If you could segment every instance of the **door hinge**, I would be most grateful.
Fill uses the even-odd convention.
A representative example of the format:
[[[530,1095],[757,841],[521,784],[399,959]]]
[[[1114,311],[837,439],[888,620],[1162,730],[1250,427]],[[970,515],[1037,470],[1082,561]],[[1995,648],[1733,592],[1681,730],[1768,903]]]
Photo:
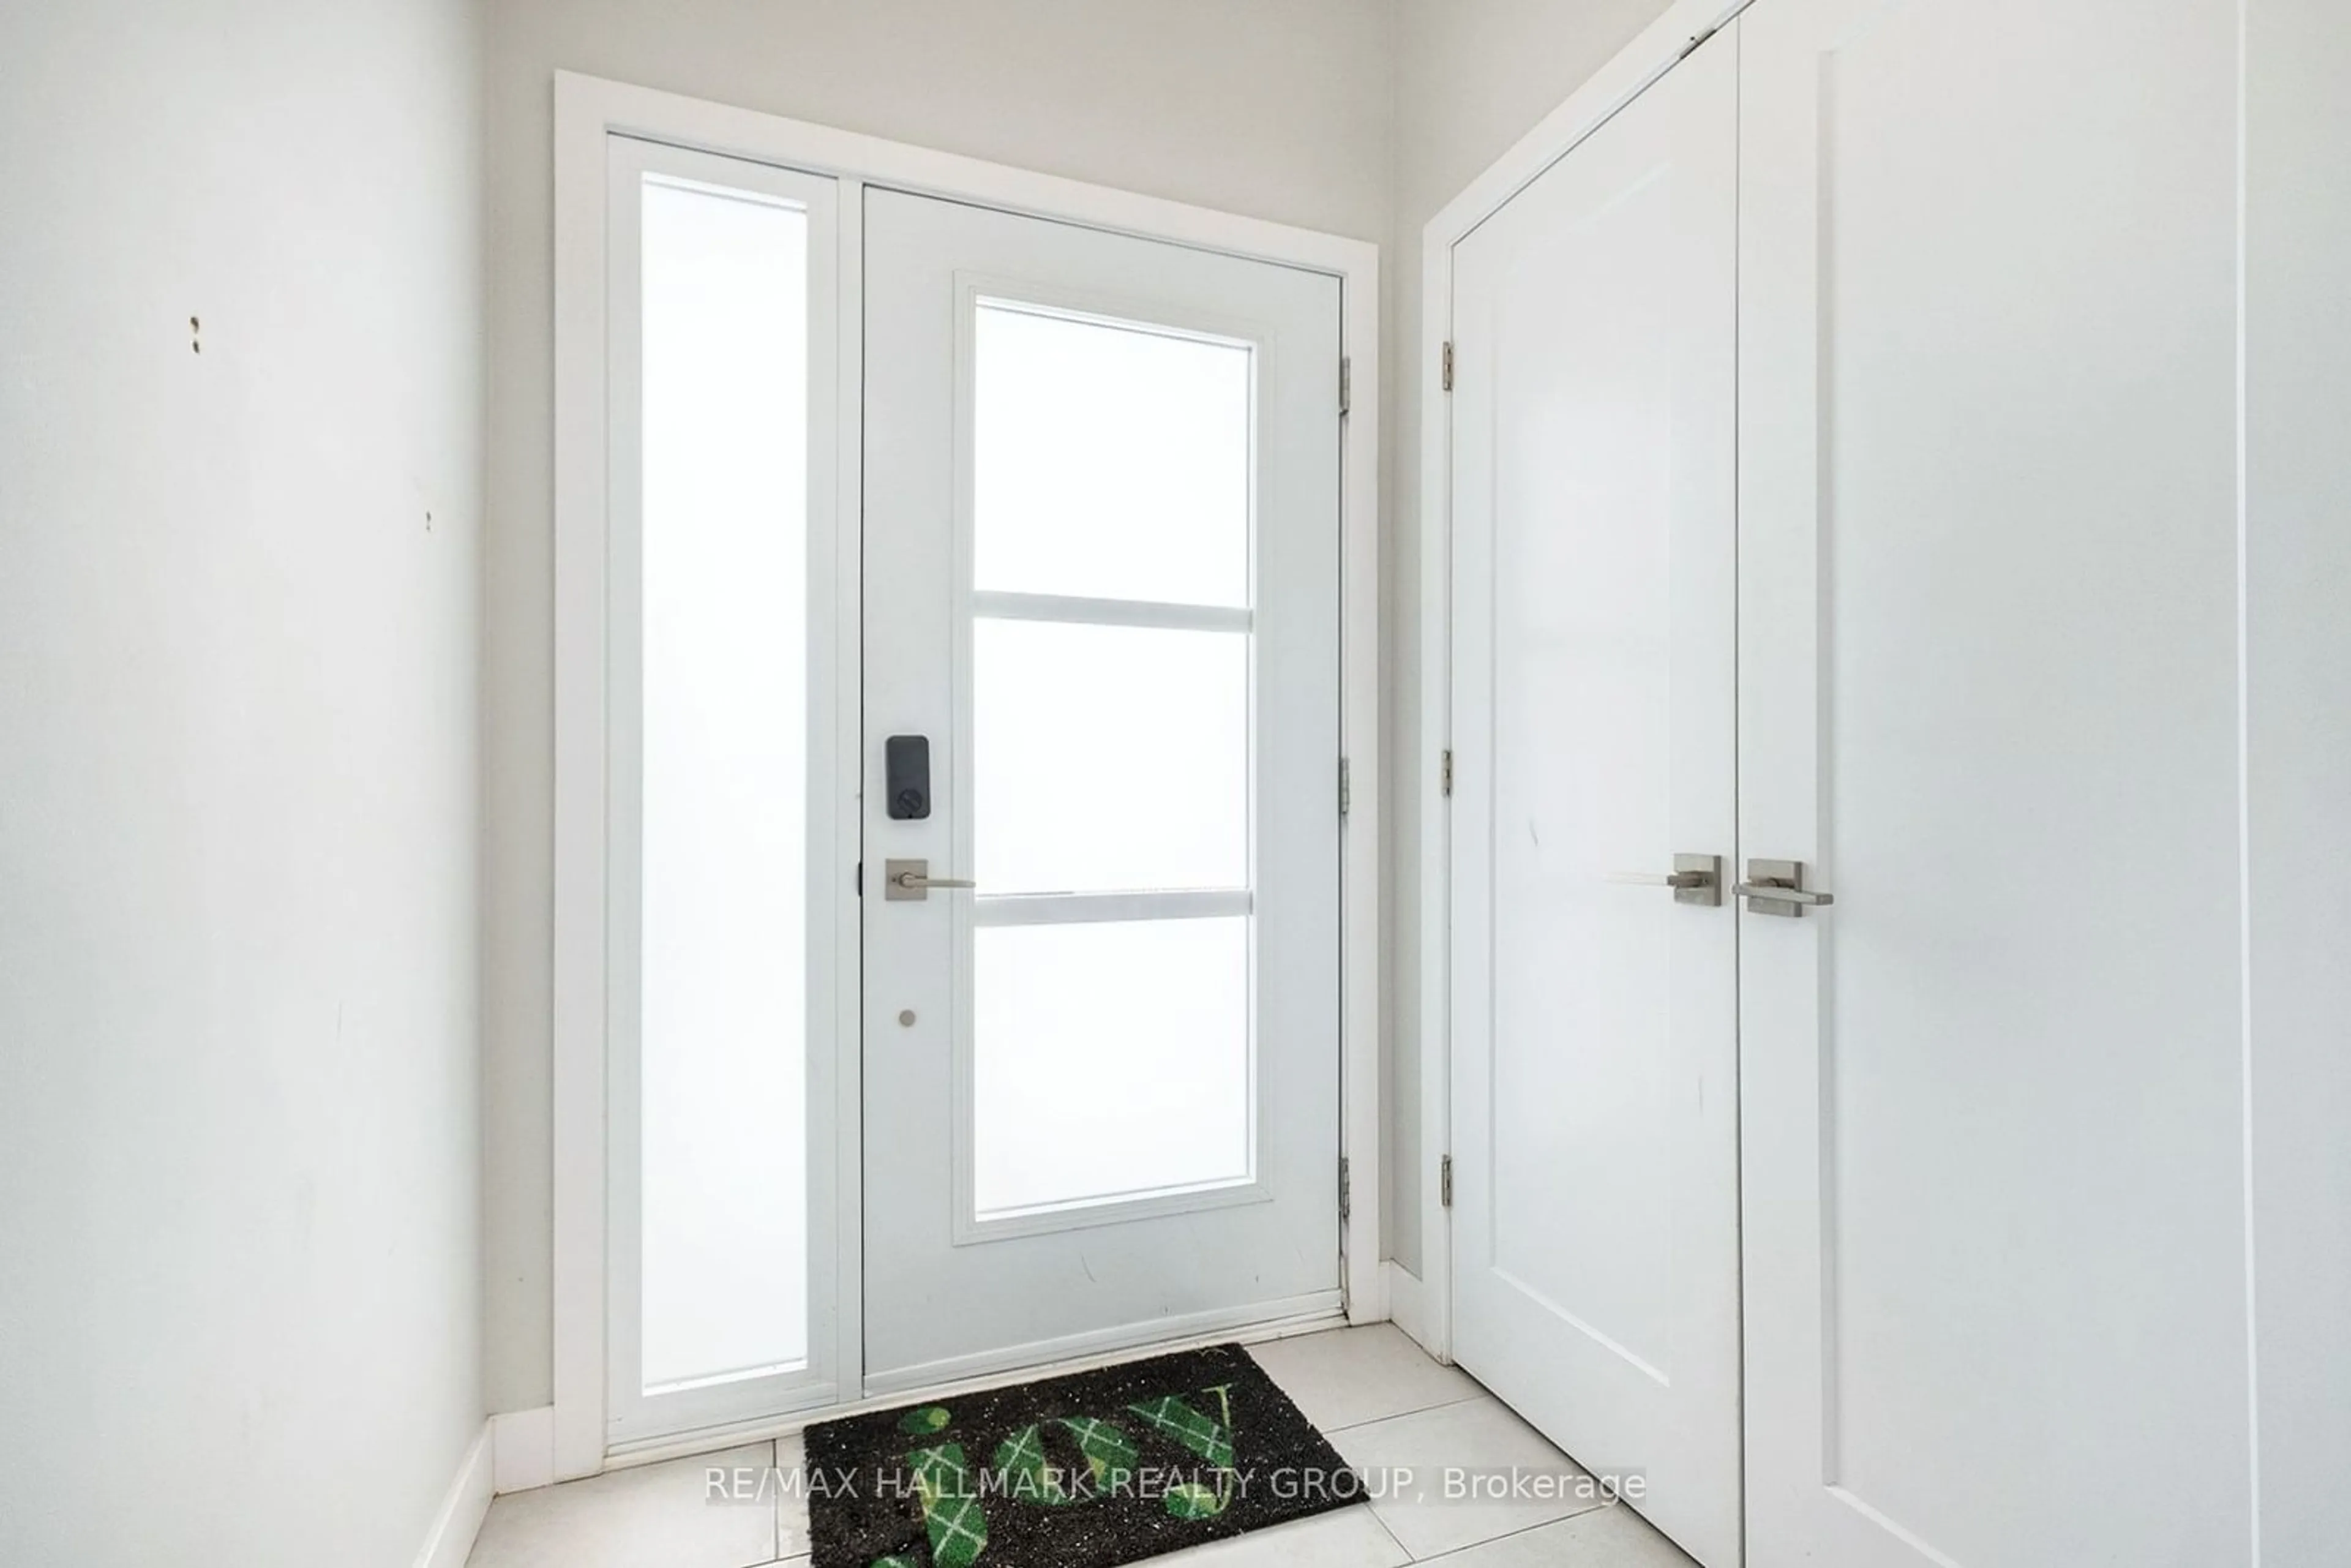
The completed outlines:
[[[1441,390],[1450,392],[1455,387],[1455,356],[1453,344],[1448,340],[1443,344],[1441,357]]]
[[[1440,1203],[1442,1207],[1451,1208],[1454,1200],[1453,1159],[1449,1154],[1442,1157],[1440,1165]]]
[[[1351,772],[1349,760],[1343,757],[1339,759],[1338,775],[1338,805],[1339,814],[1343,820],[1348,816],[1351,807]]]
[[[1441,752],[1441,794],[1448,798],[1454,793],[1454,761],[1452,750],[1447,748]]]
[[[1343,357],[1340,364],[1339,380],[1339,413],[1343,417],[1349,414],[1351,408],[1352,361],[1350,358]]]
[[[861,861],[855,866],[853,875],[853,892],[855,896],[862,897],[862,865]]]
[[[1351,1202],[1351,1182],[1350,1165],[1347,1156],[1342,1155],[1339,1161],[1339,1215],[1343,1223],[1350,1218],[1352,1210]]]

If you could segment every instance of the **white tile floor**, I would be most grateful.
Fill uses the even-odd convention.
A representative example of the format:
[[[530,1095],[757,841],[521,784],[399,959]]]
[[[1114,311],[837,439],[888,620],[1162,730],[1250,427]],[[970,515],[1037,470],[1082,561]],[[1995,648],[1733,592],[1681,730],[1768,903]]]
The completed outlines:
[[[1578,1477],[1573,1465],[1465,1374],[1435,1364],[1395,1327],[1381,1324],[1254,1345],[1256,1359],[1353,1466],[1370,1471],[1409,1466],[1419,1479],[1410,1491],[1151,1561],[1182,1568],[1395,1568],[1434,1561],[1456,1568],[1690,1568],[1689,1560],[1625,1507],[1593,1507],[1584,1500],[1447,1500],[1440,1479],[1447,1468]],[[797,1437],[501,1498],[495,1502],[470,1560],[470,1568],[751,1568],[807,1563],[806,1500],[755,1483],[769,1465],[795,1470],[802,1459]],[[743,1469],[744,1500],[710,1496],[712,1469]]]

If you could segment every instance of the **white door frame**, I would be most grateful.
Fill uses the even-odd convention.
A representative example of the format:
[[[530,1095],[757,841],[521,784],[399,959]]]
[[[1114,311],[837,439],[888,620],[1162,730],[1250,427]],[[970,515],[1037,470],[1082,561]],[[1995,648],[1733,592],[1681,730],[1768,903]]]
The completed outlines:
[[[1342,747],[1351,778],[1342,845],[1342,1155],[1356,1171],[1342,1226],[1347,1321],[1382,1322],[1389,1312],[1379,1257],[1382,1113],[1378,1042],[1380,735],[1378,683],[1378,246],[1252,219],[560,70],[554,79],[555,494],[555,717],[553,1009],[553,1473],[559,1479],[598,1473],[612,1456],[607,1427],[605,677],[607,140],[615,133],[833,177],[841,183],[838,268],[841,319],[862,319],[862,189],[868,183],[1318,271],[1342,280],[1342,348],[1353,369],[1342,448]],[[858,549],[862,509],[860,334],[844,333],[841,353],[838,512],[847,591],[846,647],[857,647]],[[857,1403],[862,1375],[860,1228],[842,1224],[839,1262],[838,1402]],[[838,1041],[839,1196],[844,1217],[861,1212],[860,1057],[852,1033]],[[705,1436],[751,1438],[805,1424],[806,1413]],[[856,901],[843,893],[850,923],[844,986],[857,987]],[[850,735],[850,810],[863,737]]]
[[[1451,747],[1451,404],[1441,379],[1444,353],[1452,336],[1453,247],[1679,62],[1697,44],[1743,12],[1753,0],[1676,0],[1667,10],[1444,207],[1424,228],[1421,343],[1420,673],[1425,755],[1416,761],[1421,781],[1417,835],[1422,912],[1420,1039],[1422,1273],[1417,1280],[1398,1267],[1392,1279],[1399,1321],[1438,1360],[1451,1360],[1453,1271],[1450,1213],[1444,1201],[1440,1163],[1449,1155],[1451,1060],[1450,1015],[1451,847],[1445,767]]]

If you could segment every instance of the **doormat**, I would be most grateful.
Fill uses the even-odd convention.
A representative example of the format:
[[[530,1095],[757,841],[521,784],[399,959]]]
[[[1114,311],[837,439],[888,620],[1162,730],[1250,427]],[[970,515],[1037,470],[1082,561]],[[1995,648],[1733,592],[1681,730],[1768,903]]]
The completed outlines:
[[[808,1430],[806,1485],[816,1568],[1106,1568],[1359,1502],[1362,1484],[1327,1441],[1238,1344],[1228,1344],[816,1425]]]

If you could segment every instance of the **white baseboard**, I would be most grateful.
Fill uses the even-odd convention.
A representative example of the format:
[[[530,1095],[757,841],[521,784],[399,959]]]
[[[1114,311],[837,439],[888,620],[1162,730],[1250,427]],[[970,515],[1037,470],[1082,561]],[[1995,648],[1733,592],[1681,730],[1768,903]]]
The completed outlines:
[[[1441,1363],[1449,1360],[1430,1344],[1431,1328],[1426,1286],[1421,1280],[1391,1259],[1384,1263],[1390,1316],[1396,1326]]]
[[[552,1405],[492,1416],[490,1422],[493,1442],[495,1492],[499,1495],[551,1485],[555,1479],[555,1427]]]
[[[1379,1260],[1370,1270],[1363,1270],[1364,1280],[1351,1291],[1347,1304],[1347,1321],[1350,1326],[1364,1326],[1391,1320],[1392,1311],[1389,1296],[1389,1280],[1393,1268],[1392,1260]]]
[[[468,1446],[415,1563],[417,1568],[464,1568],[492,1500],[493,1488],[492,1434],[486,1422]]]

